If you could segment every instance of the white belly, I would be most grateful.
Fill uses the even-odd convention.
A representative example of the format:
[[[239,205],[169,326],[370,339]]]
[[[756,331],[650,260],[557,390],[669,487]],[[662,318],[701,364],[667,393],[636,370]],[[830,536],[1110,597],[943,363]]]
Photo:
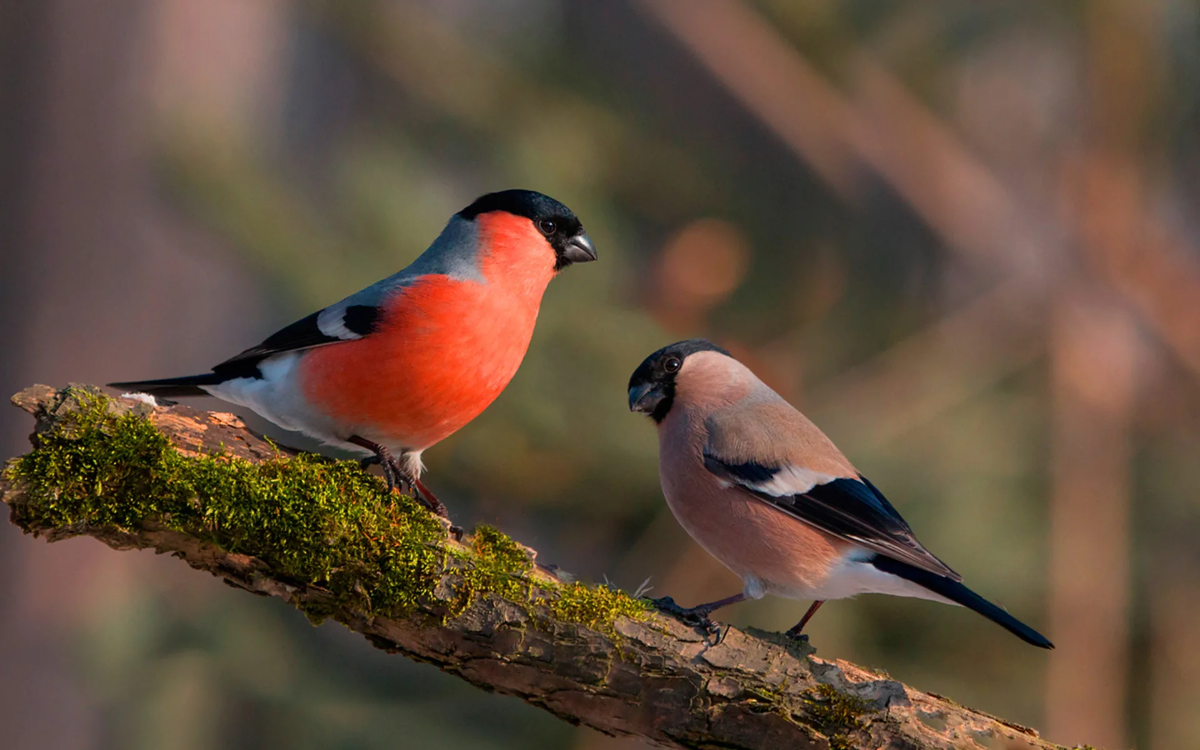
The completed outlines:
[[[765,588],[767,593],[786,598],[810,600],[832,600],[852,597],[860,594],[875,593],[925,599],[950,604],[955,603],[913,582],[879,570],[868,562],[862,562],[863,553],[855,553],[846,556],[830,570],[826,578],[817,585],[792,587],[786,584],[768,583]]]
[[[345,442],[345,438],[356,433],[354,425],[341,425],[311,406],[300,389],[297,366],[304,352],[291,352],[270,357],[258,364],[263,378],[238,378],[213,386],[201,386],[205,391],[222,400],[248,408],[269,421],[285,429],[298,432],[321,441],[357,452],[366,452],[361,447]]]

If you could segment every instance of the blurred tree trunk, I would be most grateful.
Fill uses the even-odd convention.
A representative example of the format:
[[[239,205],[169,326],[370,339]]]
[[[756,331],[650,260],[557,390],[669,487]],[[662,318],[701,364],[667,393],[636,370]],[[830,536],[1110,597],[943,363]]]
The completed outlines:
[[[1126,712],[1129,646],[1130,559],[1131,425],[1135,386],[1136,329],[1108,295],[1079,284],[1061,296],[1054,316],[1052,341],[1053,411],[1053,488],[1051,508],[1050,627],[1060,646],[1048,667],[1047,732],[1056,739],[1077,738],[1104,748],[1127,747]]]
[[[8,392],[33,379],[111,379],[123,373],[160,372],[172,364],[178,330],[200,323],[211,336],[203,342],[219,348],[248,304],[211,305],[214,290],[236,291],[249,286],[197,249],[212,241],[193,236],[155,200],[148,72],[152,67],[155,3],[144,0],[0,0],[0,321],[0,386]],[[102,747],[106,741],[64,642],[86,599],[78,594],[94,580],[77,572],[129,566],[91,548],[72,546],[54,555],[5,526],[0,531],[0,662],[4,664],[0,690],[0,730],[5,750]],[[6,456],[20,448],[29,427],[6,410],[0,414],[0,443]],[[190,303],[188,289],[204,291],[205,300]]]
[[[135,77],[139,21],[145,6],[141,0],[98,3],[57,0],[5,0],[0,3],[0,34],[4,34],[0,109],[3,119],[0,146],[0,247],[4,255],[0,275],[0,347],[0,382],[6,388],[48,371],[63,373],[111,357],[96,345],[112,327],[111,303],[128,296],[129,286],[114,288],[120,273],[110,259],[125,266],[130,256],[105,259],[105,245],[130,217],[126,209],[130,146],[136,135],[127,118],[128,87]],[[82,694],[60,642],[63,626],[61,614],[37,592],[62,588],[72,568],[98,556],[91,550],[71,550],[57,561],[7,528],[0,531],[0,597],[0,661],[5,665],[0,683],[0,719],[6,748],[95,748],[104,743],[89,701]],[[0,416],[0,446],[17,448],[28,429],[9,415]],[[93,314],[80,319],[64,319],[82,306],[61,303],[68,299],[82,299]],[[86,178],[104,174],[105,183]]]

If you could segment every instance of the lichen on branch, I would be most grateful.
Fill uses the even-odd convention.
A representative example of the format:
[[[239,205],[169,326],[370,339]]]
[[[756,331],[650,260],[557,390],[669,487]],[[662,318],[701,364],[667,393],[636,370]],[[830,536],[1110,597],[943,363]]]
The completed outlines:
[[[285,449],[253,434],[231,415],[110,398],[94,388],[34,386],[12,399],[37,419],[32,451],[9,462],[0,479],[0,496],[10,506],[12,521],[29,533],[57,539],[88,534],[117,549],[148,548],[170,553],[241,588],[285,599],[315,621],[331,618],[366,636],[375,646],[431,663],[489,690],[513,694],[569,720],[610,733],[641,735],[658,744],[683,747],[771,748],[906,748],[1049,747],[1030,730],[990,717],[847,664],[816,659],[809,645],[778,635],[725,628],[718,638],[649,611],[646,603],[615,589],[567,580],[538,566],[535,554],[493,527],[481,527],[460,543],[449,535],[448,524],[349,461],[339,461]]]

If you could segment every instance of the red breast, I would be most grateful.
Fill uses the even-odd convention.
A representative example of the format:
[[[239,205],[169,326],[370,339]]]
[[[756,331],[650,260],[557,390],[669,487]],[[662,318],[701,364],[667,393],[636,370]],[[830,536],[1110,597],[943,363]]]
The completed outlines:
[[[310,350],[300,364],[301,387],[309,401],[352,431],[362,431],[397,447],[424,449],[455,432],[490,405],[515,374],[528,348],[543,293],[554,274],[555,252],[528,219],[497,211],[478,216],[480,269],[485,282],[432,274],[400,290],[386,305],[378,330],[366,338]]]

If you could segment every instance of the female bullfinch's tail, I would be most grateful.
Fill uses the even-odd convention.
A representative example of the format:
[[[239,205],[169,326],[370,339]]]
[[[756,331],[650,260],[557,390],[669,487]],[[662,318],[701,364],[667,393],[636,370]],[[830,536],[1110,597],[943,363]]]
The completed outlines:
[[[225,379],[213,372],[201,375],[143,381],[136,381],[109,383],[107,386],[129,392],[143,393],[157,397],[170,398],[206,396],[211,394],[199,386],[217,385]]]
[[[1026,642],[1039,648],[1054,649],[1053,644],[1042,635],[1018,620],[996,605],[983,598],[962,584],[949,578],[932,573],[882,555],[876,555],[871,561],[872,565],[881,571],[910,581],[930,590],[943,597],[968,608],[995,622]]]

